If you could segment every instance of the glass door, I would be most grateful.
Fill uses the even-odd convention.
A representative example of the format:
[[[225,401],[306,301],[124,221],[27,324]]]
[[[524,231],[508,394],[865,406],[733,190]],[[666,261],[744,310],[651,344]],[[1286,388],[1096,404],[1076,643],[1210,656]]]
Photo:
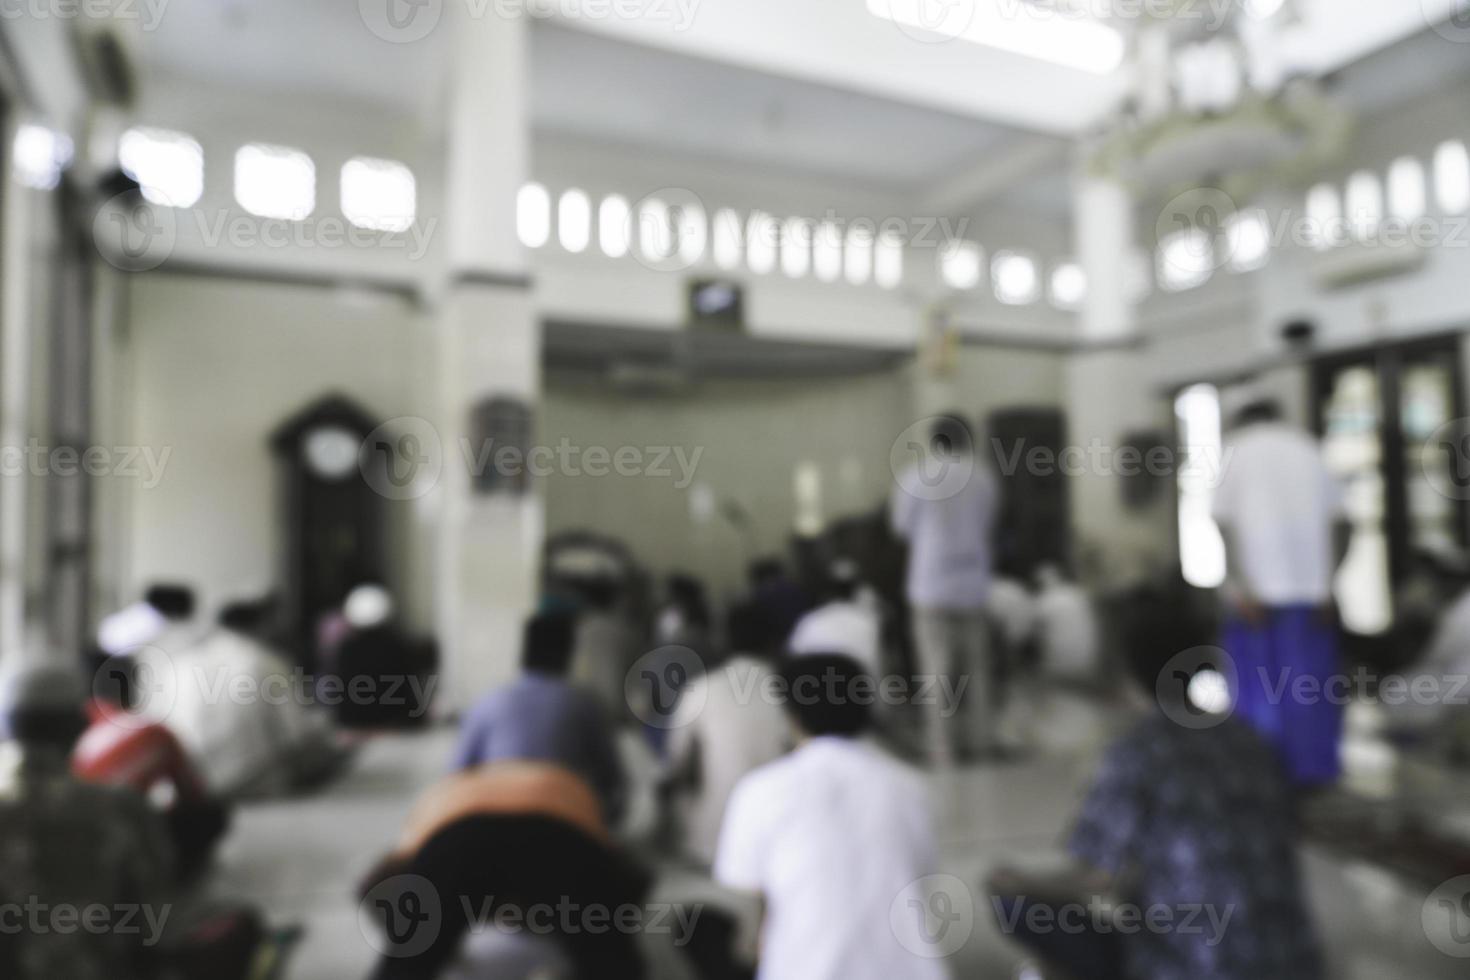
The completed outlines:
[[[1461,547],[1466,543],[1465,494],[1446,493],[1443,488],[1456,486],[1455,457],[1443,450],[1438,434],[1463,415],[1459,336],[1401,345],[1388,345],[1316,362],[1313,374],[1316,417],[1327,461],[1346,488],[1345,506],[1351,529],[1350,544],[1334,586],[1345,628],[1359,635],[1381,635],[1394,624],[1394,593],[1406,581],[1415,553]]]
[[[1344,506],[1351,533],[1347,553],[1337,573],[1335,592],[1345,628],[1357,634],[1379,635],[1391,627],[1393,582],[1390,562],[1388,484],[1383,446],[1385,426],[1382,379],[1373,359],[1344,363],[1326,369],[1319,408],[1323,450],[1328,466],[1344,486]]]
[[[1399,396],[1408,545],[1414,550],[1440,553],[1464,545],[1465,524],[1462,518],[1461,494],[1446,492],[1446,488],[1460,488],[1465,476],[1453,469],[1457,457],[1444,450],[1439,438],[1462,414],[1458,407],[1459,360],[1457,350],[1440,348],[1405,351],[1401,360]]]

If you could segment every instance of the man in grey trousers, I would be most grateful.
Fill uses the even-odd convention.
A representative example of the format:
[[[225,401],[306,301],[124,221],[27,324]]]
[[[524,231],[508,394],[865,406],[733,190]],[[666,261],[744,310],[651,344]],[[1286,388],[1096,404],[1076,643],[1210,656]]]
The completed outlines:
[[[998,500],[998,482],[976,453],[972,433],[961,415],[951,414],[935,418],[927,443],[910,446],[916,462],[901,473],[891,503],[891,522],[896,533],[908,542],[907,595],[911,608],[918,671],[929,678],[951,678],[954,686],[929,684],[914,691],[930,690],[938,703],[921,705],[925,745],[933,765],[951,764],[959,754],[988,755],[999,749],[996,712],[992,709],[989,625],[985,611],[992,579],[991,540]]]

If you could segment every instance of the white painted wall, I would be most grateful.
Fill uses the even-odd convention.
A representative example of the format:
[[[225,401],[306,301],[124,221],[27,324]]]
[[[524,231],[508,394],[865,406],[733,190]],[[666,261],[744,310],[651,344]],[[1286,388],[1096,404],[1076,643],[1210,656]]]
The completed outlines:
[[[823,516],[827,521],[873,510],[887,499],[893,478],[889,454],[894,441],[923,414],[915,405],[916,365],[905,365],[880,373],[844,379],[707,383],[679,396],[640,397],[614,392],[584,378],[554,375],[547,380],[540,439],[553,446],[564,437],[579,446],[630,447],[678,446],[697,463],[693,483],[707,485],[720,500],[735,500],[753,517],[754,542],[750,545],[721,517],[702,523],[691,516],[692,485],[680,489],[676,465],[673,478],[553,475],[545,483],[548,533],[587,527],[624,538],[640,559],[660,574],[680,568],[703,576],[717,596],[740,588],[746,563],[760,553],[784,553],[796,518],[794,472],[798,464],[815,463],[821,474]],[[951,406],[977,421],[1001,407],[1058,405],[1062,396],[1064,356],[1056,352],[1009,347],[967,346],[958,353]]]
[[[194,583],[206,605],[263,590],[278,582],[280,519],[275,464],[266,445],[269,435],[283,419],[325,394],[340,391],[383,419],[422,413],[423,376],[433,357],[420,313],[392,299],[345,298],[322,289],[156,274],[132,278],[128,342],[133,398],[129,443],[169,455],[161,480],[153,487],[127,486],[125,519],[126,593],[160,578]],[[390,538],[397,547],[397,582],[416,621],[425,622],[429,584],[420,543],[427,543],[427,515],[412,504],[389,504]]]

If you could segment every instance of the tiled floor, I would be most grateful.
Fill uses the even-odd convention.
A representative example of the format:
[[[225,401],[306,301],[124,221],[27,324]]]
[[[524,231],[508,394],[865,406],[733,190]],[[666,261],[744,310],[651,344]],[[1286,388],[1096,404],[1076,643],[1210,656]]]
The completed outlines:
[[[306,799],[252,804],[239,813],[213,891],[257,900],[275,923],[300,922],[308,931],[288,970],[291,980],[357,980],[367,974],[374,955],[359,928],[352,886],[393,838],[416,792],[440,774],[450,745],[447,731],[386,737],[368,743],[349,773],[327,791]],[[1088,702],[1061,696],[1028,712],[1029,729],[1038,736],[1039,750],[1022,764],[968,769],[930,778],[942,824],[942,858],[947,872],[975,884],[992,864],[1052,857],[1096,755],[1116,721]],[[1466,961],[1439,953],[1426,938],[1420,917],[1430,888],[1408,884],[1367,864],[1352,864],[1311,851],[1305,858],[1317,917],[1331,953],[1333,980],[1432,980],[1466,976]],[[987,903],[980,899],[970,940],[951,960],[956,978],[1009,978],[1019,960],[992,923]]]

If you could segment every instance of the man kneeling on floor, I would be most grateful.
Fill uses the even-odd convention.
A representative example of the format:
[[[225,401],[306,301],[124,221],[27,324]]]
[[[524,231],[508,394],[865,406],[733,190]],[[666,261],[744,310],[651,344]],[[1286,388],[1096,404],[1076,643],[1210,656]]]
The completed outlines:
[[[472,768],[449,777],[430,789],[415,807],[394,852],[363,880],[360,896],[364,913],[380,919],[382,956],[374,980],[426,980],[448,976],[457,963],[470,975],[516,980],[523,977],[568,976],[583,980],[634,980],[645,975],[635,930],[583,924],[582,915],[607,916],[609,923],[620,910],[640,908],[652,879],[609,838],[599,797],[581,777],[556,765],[531,761],[503,761]]]

